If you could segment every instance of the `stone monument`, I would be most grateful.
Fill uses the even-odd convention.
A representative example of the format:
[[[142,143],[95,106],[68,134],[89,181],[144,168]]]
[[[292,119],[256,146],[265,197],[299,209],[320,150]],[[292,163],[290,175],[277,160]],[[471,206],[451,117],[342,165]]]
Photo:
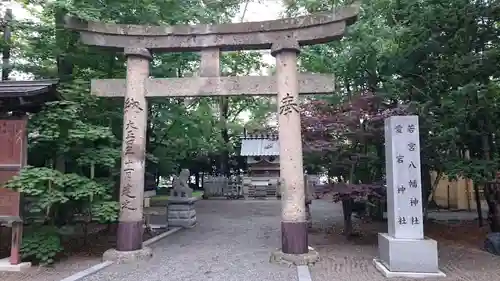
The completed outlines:
[[[418,116],[394,116],[385,120],[385,145],[387,189],[388,233],[379,233],[378,239],[379,259],[374,259],[375,267],[387,277],[433,277],[446,276],[438,268],[438,253],[436,241],[424,237],[423,226],[422,195],[420,159],[419,131]]]
[[[192,196],[193,191],[189,186],[188,182],[190,174],[189,169],[183,169],[178,177],[174,177],[172,184],[173,187],[168,200],[167,211],[167,215],[168,225],[172,227],[179,227],[190,228],[196,226],[196,217],[195,202],[200,199]]]
[[[66,18],[65,27],[79,32],[82,43],[117,50],[123,50],[127,61],[126,79],[92,80],[90,92],[101,97],[124,97],[124,113],[122,153],[121,211],[119,221],[117,250],[124,252],[138,250],[142,248],[142,224],[144,179],[145,139],[147,112],[147,98],[161,97],[242,96],[277,96],[278,110],[280,158],[280,185],[282,196],[282,220],[281,224],[282,240],[280,257],[275,256],[272,260],[304,260],[311,261],[314,255],[308,245],[302,154],[299,94],[330,94],[334,89],[334,79],[331,75],[298,73],[297,60],[301,46],[320,44],[341,39],[347,27],[356,21],[359,11],[359,3],[351,6],[317,14],[269,21],[210,25],[206,24],[169,26],[134,25],[92,22],[70,17]],[[220,77],[220,52],[269,49],[276,60],[276,75],[266,76]],[[200,52],[200,77],[176,78],[149,78],[149,67],[152,52]]]

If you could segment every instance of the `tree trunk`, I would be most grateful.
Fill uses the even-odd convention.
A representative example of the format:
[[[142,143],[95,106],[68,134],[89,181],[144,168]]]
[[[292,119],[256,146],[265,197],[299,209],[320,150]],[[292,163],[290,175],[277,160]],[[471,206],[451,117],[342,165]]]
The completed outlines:
[[[155,177],[156,169],[156,164],[146,158],[145,163],[144,191],[149,191],[156,190],[156,175]],[[146,154],[152,153],[153,148],[151,140],[153,136],[152,128],[152,124],[153,108],[151,103],[148,103],[148,114],[149,118],[147,119],[146,140]]]
[[[220,117],[221,137],[223,141],[223,146],[220,152],[220,171],[221,175],[228,177],[230,176],[229,153],[228,149],[229,143],[229,135],[227,125],[227,120],[229,109],[229,101],[227,97],[220,97]]]
[[[3,34],[4,46],[2,52],[3,56],[2,75],[2,81],[4,81],[9,80],[10,68],[10,64],[11,46],[12,42],[11,41],[11,26],[13,17],[12,16],[12,9],[8,8],[6,11],[4,18],[4,30]]]
[[[422,191],[422,202],[423,214],[427,214],[427,211],[429,200],[428,200],[433,188],[433,186],[431,178],[431,169],[429,165],[425,162],[424,158],[421,164],[421,173],[422,185],[421,183],[422,188],[421,193]]]
[[[485,185],[484,190],[486,199],[489,207],[488,214],[489,223],[491,232],[500,232],[500,182],[498,183],[490,183]],[[482,204],[478,203],[478,208],[480,208]],[[476,199],[476,202],[480,202],[480,201]]]
[[[195,176],[195,182],[197,189],[200,189],[200,172],[198,171],[196,171]]]
[[[500,208],[500,197],[497,197],[498,193],[498,185],[494,184],[490,185],[488,189],[486,182],[484,188],[484,194],[487,198],[488,206],[489,207],[488,214],[488,218],[492,231],[495,232],[493,229],[499,230],[500,224],[498,224],[500,221],[500,212],[498,211]],[[484,120],[481,115],[479,123],[480,125],[479,127],[483,133],[482,134],[481,139],[483,155],[483,160],[490,161],[490,150],[488,134],[485,124]],[[479,188],[476,182],[474,186],[477,207],[478,219],[479,227],[483,226],[483,219],[481,203],[481,199],[479,193]]]
[[[352,216],[353,210],[354,200],[350,198],[342,200],[342,205],[344,221],[344,234],[347,238],[348,237],[352,236],[353,232]]]
[[[64,28],[64,18],[67,12],[64,8],[56,7],[54,13],[54,20],[56,28],[56,43],[60,50],[56,57],[58,72],[58,77],[61,83],[70,82],[73,78],[73,71],[74,65],[70,53],[75,47],[77,40],[75,33],[69,31]],[[65,154],[64,150],[58,149],[56,147],[55,156],[54,168],[62,173],[66,173],[67,168]],[[54,208],[54,219],[57,225],[64,225],[67,221],[68,211]],[[62,126],[62,129],[60,133],[60,139],[65,140],[69,134],[68,126]]]

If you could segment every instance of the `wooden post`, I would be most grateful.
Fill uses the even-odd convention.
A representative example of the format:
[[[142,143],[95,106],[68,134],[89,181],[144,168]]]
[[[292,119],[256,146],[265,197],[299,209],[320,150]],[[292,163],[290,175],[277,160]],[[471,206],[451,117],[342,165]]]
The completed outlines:
[[[11,251],[9,260],[12,265],[17,265],[21,263],[20,249],[21,247],[23,223],[21,222],[13,222],[12,225],[12,234],[11,247]]]

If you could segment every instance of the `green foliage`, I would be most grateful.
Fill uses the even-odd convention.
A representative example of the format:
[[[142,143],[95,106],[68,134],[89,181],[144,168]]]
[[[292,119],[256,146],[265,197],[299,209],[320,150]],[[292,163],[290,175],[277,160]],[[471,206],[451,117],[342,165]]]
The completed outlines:
[[[112,201],[109,193],[110,187],[86,177],[71,173],[65,174],[50,168],[28,166],[6,184],[6,187],[20,191],[29,201],[29,206],[26,210],[25,218],[32,226],[24,237],[21,251],[23,258],[31,259],[44,265],[53,263],[57,253],[63,250],[60,240],[60,235],[57,231],[57,226],[56,218],[62,215],[66,218],[63,224],[71,223],[77,217],[84,215],[86,222],[95,221],[102,223],[114,222],[118,219],[119,206],[118,202]]]
[[[46,224],[58,230],[59,235],[63,235],[61,229],[82,222],[110,223],[117,220],[119,208],[116,186],[120,169],[120,158],[123,123],[123,100],[99,98],[90,94],[90,80],[101,78],[125,78],[125,59],[123,55],[82,45],[78,39],[78,34],[63,29],[63,18],[67,13],[84,19],[108,22],[142,24],[181,24],[230,22],[240,7],[241,0],[207,1],[109,1],[104,4],[98,1],[55,1],[19,0],[32,14],[35,19],[17,21],[13,23],[12,58],[15,72],[32,75],[35,79],[61,79],[57,90],[63,99],[48,104],[39,112],[30,116],[28,167],[8,183],[8,187],[21,191],[27,200],[27,219],[35,228],[26,235],[37,237],[39,225]],[[221,110],[221,101],[217,99],[201,98],[184,101],[180,99],[164,98],[150,101],[148,111],[150,129],[148,133],[147,158],[147,170],[167,177],[175,173],[181,166],[211,173],[214,166],[221,167],[219,153],[228,153],[231,159],[238,152],[233,149],[246,121],[240,116],[255,116],[262,121],[268,117],[269,100],[256,98],[226,99],[227,107]],[[155,77],[178,77],[189,76],[198,71],[199,55],[194,53],[155,54],[150,73]],[[262,68],[261,55],[257,52],[224,54],[222,68],[226,75],[244,75]],[[27,257],[42,260],[42,256],[49,256],[41,263],[51,263],[53,256],[44,254],[51,246],[45,246],[42,240],[47,239],[47,244],[52,246],[55,238],[48,233],[38,236],[41,240],[30,239],[26,241],[40,241],[40,249],[33,243],[26,247]]]
[[[119,203],[115,201],[95,201],[97,202],[92,202],[91,209],[92,218],[91,219],[100,223],[106,223],[113,222],[118,220],[119,208]]]
[[[23,238],[21,248],[21,255],[23,259],[28,259],[33,260],[37,262],[41,265],[48,265],[53,263],[58,253],[64,250],[63,249],[60,238],[55,228],[46,226],[33,229],[31,231],[24,235]]]
[[[330,99],[348,106],[351,101],[361,93],[372,92],[380,99],[375,105],[380,112],[392,104],[410,105],[411,112],[420,116],[422,156],[422,164],[425,171],[432,170],[444,173],[449,177],[466,176],[479,183],[492,178],[492,173],[499,169],[498,124],[500,88],[499,80],[500,44],[498,17],[498,8],[495,1],[435,0],[409,1],[377,0],[373,1],[362,1],[361,15],[357,22],[348,29],[345,39],[338,42],[305,48],[301,57],[301,68],[305,71],[335,73],[337,84],[336,97]],[[308,13],[348,4],[352,1],[310,0],[286,1],[289,14]],[[361,141],[354,141],[342,147],[340,154],[346,152],[367,154],[378,150],[374,163],[383,163],[383,150],[378,149],[383,140],[380,133],[377,137]],[[354,174],[360,174],[365,167],[357,164]],[[432,188],[424,175],[424,187]],[[381,166],[378,179],[384,174]],[[336,156],[323,159],[329,161]],[[362,139],[359,134],[354,139]]]
[[[63,174],[55,170],[48,168],[36,168],[27,166],[19,174],[11,179],[6,185],[6,187],[20,192],[25,196],[37,198],[32,207],[28,209],[28,212],[36,214],[45,211],[49,212],[51,207],[55,204],[61,203],[65,203],[69,200],[64,191]]]
[[[86,177],[71,173],[64,174],[53,169],[42,167],[33,167],[27,166],[19,174],[11,179],[5,186],[18,191],[31,201],[31,206],[27,211],[29,220],[29,215],[39,218],[43,213],[43,222],[53,222],[54,217],[53,210],[59,210],[71,214],[71,210],[76,206],[80,213],[87,214],[92,214],[92,218],[103,223],[112,222],[116,221],[118,212],[118,206],[117,202],[111,201],[110,191],[110,187]]]

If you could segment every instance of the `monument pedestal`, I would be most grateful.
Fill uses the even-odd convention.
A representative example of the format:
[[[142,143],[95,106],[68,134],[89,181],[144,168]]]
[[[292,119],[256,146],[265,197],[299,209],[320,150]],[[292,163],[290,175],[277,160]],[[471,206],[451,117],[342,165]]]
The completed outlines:
[[[378,233],[379,259],[374,260],[375,267],[386,277],[408,277],[412,278],[435,277],[445,277],[444,273],[439,270],[437,242],[431,239],[426,239],[424,235],[423,221],[421,170],[418,116],[393,116],[385,119],[385,136],[387,200],[388,233]]]
[[[196,217],[195,202],[200,199],[196,197],[185,198],[187,197],[172,197],[168,199],[167,211],[167,215],[168,225],[172,227],[176,227],[191,228],[195,226],[197,221]]]
[[[393,237],[386,233],[379,233],[378,237],[379,259],[375,259],[374,263],[377,269],[386,277],[410,277],[414,278],[423,277],[445,277],[446,275],[438,269],[438,258],[437,241],[430,239],[398,239]]]

